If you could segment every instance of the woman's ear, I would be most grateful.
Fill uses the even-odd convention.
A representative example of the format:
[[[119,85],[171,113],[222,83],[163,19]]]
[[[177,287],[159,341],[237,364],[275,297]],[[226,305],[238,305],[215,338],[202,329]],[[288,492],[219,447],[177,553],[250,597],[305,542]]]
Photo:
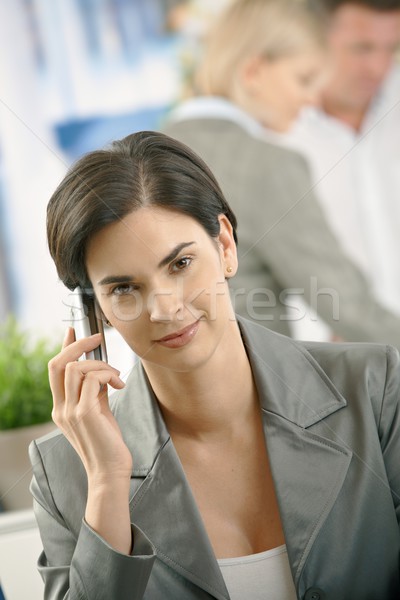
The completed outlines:
[[[239,70],[239,78],[242,86],[250,96],[256,96],[260,89],[260,87],[265,85],[264,80],[264,76],[267,65],[265,57],[255,55],[244,61]]]
[[[234,238],[233,227],[229,220],[225,214],[220,214],[218,218],[220,225],[220,232],[218,238],[218,243],[221,255],[221,260],[224,271],[225,278],[233,277],[236,274],[238,266],[237,251],[236,243]]]

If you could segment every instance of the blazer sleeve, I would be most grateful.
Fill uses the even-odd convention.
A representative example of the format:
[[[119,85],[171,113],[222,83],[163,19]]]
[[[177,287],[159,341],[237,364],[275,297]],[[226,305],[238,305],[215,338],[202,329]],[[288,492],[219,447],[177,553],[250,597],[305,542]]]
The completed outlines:
[[[30,489],[34,498],[34,509],[44,549],[38,560],[38,568],[45,585],[44,600],[108,600],[113,597],[122,600],[142,600],[155,558],[154,547],[141,530],[132,525],[135,545],[131,556],[121,554],[108,545],[83,519],[78,536],[73,533],[56,507],[37,444],[33,441],[29,450],[34,473]]]
[[[269,159],[269,154],[263,151],[263,142],[257,142],[253,154],[246,155],[249,190],[254,206],[252,210],[240,211],[239,222],[251,232],[254,240],[253,250],[268,266],[283,289],[296,289],[304,291],[304,299],[338,335],[349,341],[363,341],[390,344],[400,349],[400,316],[388,310],[378,302],[364,275],[345,253],[330,227],[316,198],[312,188],[308,165],[301,155],[281,149],[282,153],[276,152],[273,160]],[[290,297],[285,301],[290,305]]]

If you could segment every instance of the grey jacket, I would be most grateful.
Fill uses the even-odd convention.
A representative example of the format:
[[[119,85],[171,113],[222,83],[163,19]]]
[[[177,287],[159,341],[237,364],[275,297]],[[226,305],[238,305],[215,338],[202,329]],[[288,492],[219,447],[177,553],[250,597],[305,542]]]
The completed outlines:
[[[287,307],[294,303],[292,294],[297,292],[339,336],[348,341],[365,341],[387,343],[400,349],[400,317],[389,311],[377,302],[364,276],[345,254],[331,230],[313,191],[307,163],[301,155],[253,136],[243,127],[229,119],[201,117],[166,123],[164,132],[188,145],[202,157],[212,170],[238,219],[239,252],[239,272],[230,282],[236,312],[280,333],[290,335]]]
[[[239,322],[259,393],[266,441],[282,519],[291,570],[299,599],[352,600],[390,600],[400,597],[399,567],[400,469],[399,355],[393,348],[369,344],[330,344],[297,342],[241,318]],[[62,434],[54,433],[32,444],[30,450],[34,474],[31,488],[44,548],[38,566],[45,581],[45,599],[96,600],[228,600],[229,596],[184,472],[142,368],[138,362],[124,390],[113,396],[112,407],[134,459],[131,487],[131,517],[135,535],[134,556],[123,556],[109,547],[83,520],[87,495],[86,475],[79,458]]]

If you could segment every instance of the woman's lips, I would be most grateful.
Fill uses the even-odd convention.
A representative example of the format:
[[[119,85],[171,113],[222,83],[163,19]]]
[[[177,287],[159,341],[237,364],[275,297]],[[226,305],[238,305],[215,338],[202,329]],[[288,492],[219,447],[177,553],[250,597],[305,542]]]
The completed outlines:
[[[199,320],[183,329],[168,335],[160,339],[154,341],[158,344],[162,345],[169,348],[178,348],[184,346],[191,341],[196,334],[198,330],[199,326]]]

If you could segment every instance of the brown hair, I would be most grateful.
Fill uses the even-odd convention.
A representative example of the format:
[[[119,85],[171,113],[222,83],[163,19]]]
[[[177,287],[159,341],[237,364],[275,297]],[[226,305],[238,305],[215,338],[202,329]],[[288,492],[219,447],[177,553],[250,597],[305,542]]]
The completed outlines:
[[[90,237],[109,224],[122,219],[128,214],[144,206],[157,206],[177,211],[190,216],[200,223],[212,238],[218,236],[220,229],[218,216],[225,213],[233,227],[236,242],[236,219],[212,173],[204,162],[185,145],[161,133],[143,131],[128,136],[112,143],[109,148],[88,153],[73,165],[50,199],[47,210],[47,234],[49,248],[60,278],[67,287],[72,289],[79,285],[86,288],[91,287],[85,264],[86,249]]]

